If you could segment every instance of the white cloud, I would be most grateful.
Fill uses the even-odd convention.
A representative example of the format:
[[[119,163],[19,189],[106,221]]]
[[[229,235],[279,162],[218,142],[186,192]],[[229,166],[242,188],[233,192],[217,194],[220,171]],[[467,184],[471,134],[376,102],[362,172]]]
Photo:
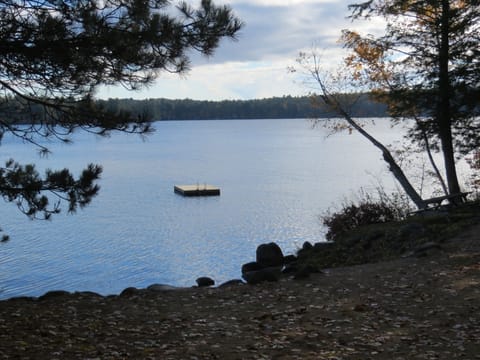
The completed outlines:
[[[193,68],[186,78],[171,74],[162,74],[156,84],[147,89],[137,92],[130,92],[122,88],[112,87],[102,89],[101,98],[153,98],[162,97],[176,99],[188,98],[202,100],[245,99],[249,99],[288,95],[303,95],[307,93],[303,85],[294,83],[294,77],[287,70],[287,64],[281,59],[280,61],[258,62],[231,62],[220,64],[204,65]]]
[[[193,70],[184,78],[169,74],[162,73],[154,86],[139,92],[128,92],[121,88],[100,89],[98,96],[103,98],[116,97],[151,98],[159,97],[203,99],[244,99],[288,95],[301,95],[306,91],[293,82],[293,77],[287,73],[286,68],[293,63],[299,51],[311,48],[313,44],[328,54],[328,61],[333,65],[341,60],[340,47],[337,43],[343,28],[354,28],[366,32],[373,32],[382,24],[375,22],[351,23],[348,19],[347,1],[342,0],[216,0],[215,3],[223,3],[231,5],[236,15],[246,23],[240,34],[238,41],[223,40],[213,57],[207,59],[196,54],[192,56]]]

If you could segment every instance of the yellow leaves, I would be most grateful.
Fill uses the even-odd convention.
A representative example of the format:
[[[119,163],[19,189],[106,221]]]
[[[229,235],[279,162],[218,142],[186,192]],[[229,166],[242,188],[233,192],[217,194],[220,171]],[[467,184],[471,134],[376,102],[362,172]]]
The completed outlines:
[[[423,15],[432,18],[436,16],[438,14],[439,8],[438,6],[426,5],[426,6],[418,12]]]
[[[361,38],[361,37],[357,32],[348,30],[342,30],[342,35],[340,39],[340,41],[344,43],[346,47],[351,47],[353,43],[354,44],[357,43]]]
[[[355,42],[352,42],[352,47],[355,52],[366,59],[371,59],[380,57],[383,53],[383,48],[376,42],[372,38],[358,37]]]
[[[361,58],[366,61],[371,62],[377,61],[382,58],[383,54],[383,49],[380,47],[368,42],[369,41],[362,41],[361,43],[357,44],[357,45],[354,49],[354,50],[360,58]]]
[[[341,41],[344,43],[345,47],[352,49],[355,57],[362,61],[367,63],[372,62],[379,61],[384,55],[384,49],[381,45],[370,38],[361,37],[357,32],[344,30],[342,33]],[[350,59],[350,63],[352,63],[354,58],[351,55]]]
[[[373,39],[362,37],[356,32],[344,30],[342,36],[342,40],[347,48],[351,48],[353,52],[344,59],[346,67],[351,71],[353,80],[358,81],[366,80],[374,83],[383,84],[387,83],[392,78],[392,73],[388,70],[386,61],[386,52],[384,47]]]
[[[469,5],[467,1],[463,0],[454,0],[456,1],[451,1],[451,8],[456,9],[464,9],[468,7]]]

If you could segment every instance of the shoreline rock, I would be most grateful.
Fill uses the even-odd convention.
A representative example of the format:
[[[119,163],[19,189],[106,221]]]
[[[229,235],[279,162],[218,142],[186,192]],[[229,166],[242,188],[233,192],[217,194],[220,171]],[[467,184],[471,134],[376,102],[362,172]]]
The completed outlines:
[[[196,279],[196,284],[197,282],[198,287],[208,287],[213,286],[215,285],[215,281],[209,277],[200,277]]]
[[[266,244],[261,244],[257,247],[256,252],[256,262],[262,266],[262,268],[275,267],[279,266],[283,266],[284,262],[284,256],[282,251],[279,245],[273,242]]]

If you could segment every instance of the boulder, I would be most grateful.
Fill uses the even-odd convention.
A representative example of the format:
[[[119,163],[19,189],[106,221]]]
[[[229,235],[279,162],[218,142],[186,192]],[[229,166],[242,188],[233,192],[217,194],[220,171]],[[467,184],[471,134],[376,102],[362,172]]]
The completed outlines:
[[[256,254],[256,262],[260,264],[264,268],[268,267],[272,267],[281,266],[284,264],[284,257],[281,248],[275,243],[272,242],[267,244],[262,244],[257,247]]]
[[[282,271],[283,274],[290,274],[295,273],[299,270],[298,265],[296,262],[292,262],[287,264],[286,264]]]
[[[140,291],[140,290],[134,287],[126,287],[120,294],[120,296],[130,296],[138,294]]]
[[[278,281],[281,273],[279,267],[271,267],[269,268],[264,268],[260,270],[256,271],[252,271],[243,273],[242,276],[248,284],[252,285],[257,284],[264,282],[274,282]]]
[[[302,249],[305,250],[310,250],[314,247],[313,246],[309,241],[305,241],[303,244]]]
[[[101,298],[105,298],[102,295],[92,291],[81,291],[77,292],[74,292],[73,295],[78,296],[84,298],[88,298],[93,299],[91,298],[96,298],[100,299]]]
[[[71,294],[67,291],[59,290],[53,290],[55,291],[50,291],[39,297],[38,300],[45,300],[62,297],[70,295]]]
[[[220,285],[219,284],[219,288],[233,287],[234,286],[243,285],[245,284],[242,280],[238,279],[234,279],[225,282]]]
[[[196,279],[196,284],[197,282],[198,287],[206,287],[213,286],[215,283],[216,282],[212,279],[208,277],[200,277]]]
[[[284,264],[290,264],[297,261],[297,257],[294,255],[286,255],[288,256],[284,256]]]
[[[256,271],[260,270],[264,268],[263,266],[256,262],[251,262],[244,264],[241,269],[242,275],[247,272]]]
[[[315,273],[321,273],[317,266],[309,264],[302,266],[295,274],[293,278],[296,280],[305,279],[310,277],[310,274]]]
[[[335,243],[333,242],[318,242],[313,245],[313,250],[316,252],[324,251],[332,248]]]

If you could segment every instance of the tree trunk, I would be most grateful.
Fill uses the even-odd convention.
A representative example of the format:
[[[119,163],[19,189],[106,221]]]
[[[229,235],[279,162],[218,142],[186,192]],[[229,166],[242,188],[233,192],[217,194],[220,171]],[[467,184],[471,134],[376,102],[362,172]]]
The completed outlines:
[[[417,207],[419,209],[424,209],[427,205],[422,198],[411,184],[403,171],[397,163],[388,149],[381,143],[360,126],[356,122],[344,108],[335,96],[330,94],[320,74],[317,61],[315,62],[315,66],[311,73],[313,77],[319,85],[322,92],[321,98],[325,103],[328,106],[346,120],[348,124],[356,130],[382,152],[383,158],[387,162],[389,169],[400,184],[405,192]]]
[[[448,189],[437,165],[432,155],[432,152],[430,148],[429,140],[424,128],[423,124],[417,119],[416,118],[417,127],[421,129],[422,135],[425,145],[425,150],[429,159],[431,165],[441,186],[444,193],[444,195],[448,195],[449,193]]]
[[[387,163],[391,172],[407,194],[417,207],[419,209],[425,209],[426,204],[416,190],[411,184],[403,171],[397,163],[389,150],[381,143],[355,122],[355,120],[335,101],[335,107],[339,113],[350,125],[382,152],[383,158]]]
[[[449,0],[442,0],[442,9],[440,25],[439,62],[438,97],[437,114],[436,114],[441,144],[444,160],[448,189],[450,194],[460,193],[460,189],[456,170],[451,126],[452,124],[450,104],[451,86],[449,72],[449,56],[450,52],[449,45],[449,31],[450,9]]]

